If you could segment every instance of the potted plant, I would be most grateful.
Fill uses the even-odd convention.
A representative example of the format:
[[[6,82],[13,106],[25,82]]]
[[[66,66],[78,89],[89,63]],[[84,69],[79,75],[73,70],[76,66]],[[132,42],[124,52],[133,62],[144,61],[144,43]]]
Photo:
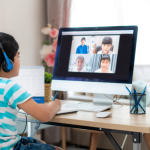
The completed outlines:
[[[45,72],[45,102],[49,102],[51,99],[52,95],[51,84],[53,75],[50,73]]]

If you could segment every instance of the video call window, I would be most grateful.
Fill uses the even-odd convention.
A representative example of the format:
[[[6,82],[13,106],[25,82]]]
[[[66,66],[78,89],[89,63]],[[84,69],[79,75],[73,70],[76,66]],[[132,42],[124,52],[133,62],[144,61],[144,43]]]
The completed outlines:
[[[92,55],[86,54],[81,54],[83,55],[79,54],[71,54],[70,56],[69,67],[68,71],[71,72],[91,72],[92,68],[93,59]]]
[[[106,36],[102,35],[101,36],[97,35],[99,36],[74,36],[72,37],[71,54],[118,54],[119,43],[120,35],[104,35]]]
[[[115,73],[116,69],[117,59],[117,54],[96,54],[98,55],[94,55],[93,64],[91,72],[98,73]]]

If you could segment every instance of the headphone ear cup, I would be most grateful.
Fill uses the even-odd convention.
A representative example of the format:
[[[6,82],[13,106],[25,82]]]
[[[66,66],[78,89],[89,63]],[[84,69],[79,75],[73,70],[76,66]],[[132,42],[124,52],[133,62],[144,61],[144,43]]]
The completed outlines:
[[[2,62],[2,67],[5,72],[7,72],[12,71],[8,69],[8,65],[5,59],[3,63]],[[13,65],[13,63],[9,58],[10,63]]]
[[[4,61],[2,64],[2,67],[5,72],[9,72],[10,70],[7,69],[7,64],[5,60]]]

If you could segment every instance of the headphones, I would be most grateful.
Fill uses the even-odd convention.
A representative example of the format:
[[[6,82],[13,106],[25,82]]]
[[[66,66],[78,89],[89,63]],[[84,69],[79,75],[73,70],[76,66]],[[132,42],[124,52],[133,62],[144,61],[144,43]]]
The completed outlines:
[[[2,67],[5,72],[8,72],[12,70],[14,65],[12,61],[13,60],[10,60],[5,52],[1,43],[0,44],[0,49],[1,49],[5,59],[3,63],[2,62]]]

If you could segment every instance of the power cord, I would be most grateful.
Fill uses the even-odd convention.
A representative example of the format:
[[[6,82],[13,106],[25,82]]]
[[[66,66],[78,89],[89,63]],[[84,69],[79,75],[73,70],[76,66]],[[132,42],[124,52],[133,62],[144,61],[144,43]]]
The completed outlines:
[[[116,97],[116,100],[120,100],[122,98],[122,94],[120,97],[120,98],[117,99],[117,95],[115,95],[114,98]]]
[[[122,105],[122,106],[125,105],[120,102],[117,101],[122,97],[122,94],[118,100],[117,98],[117,94],[116,96],[115,94],[116,98],[117,99],[111,98],[105,94],[103,94],[103,95],[112,100],[114,101],[112,102],[116,102]]]
[[[26,124],[23,132],[22,135],[22,137],[26,129],[27,125],[27,115],[25,115],[26,119]]]

